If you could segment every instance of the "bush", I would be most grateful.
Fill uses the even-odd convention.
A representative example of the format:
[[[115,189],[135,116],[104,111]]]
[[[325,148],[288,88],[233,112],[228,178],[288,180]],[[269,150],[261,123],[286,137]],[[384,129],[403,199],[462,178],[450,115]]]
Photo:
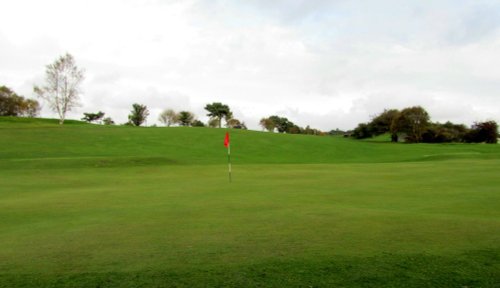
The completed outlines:
[[[431,124],[422,135],[422,142],[429,143],[439,143],[460,142],[464,142],[464,137],[468,130],[463,124],[454,124],[450,122],[446,122],[445,124],[441,124],[437,123]]]
[[[205,127],[205,125],[202,121],[198,120],[194,120],[191,125],[194,127]]]
[[[480,143],[484,142],[490,144],[496,144],[498,141],[498,124],[494,121],[487,121],[485,122],[477,122],[472,126],[470,131],[466,134],[464,138],[465,142],[472,143]]]
[[[365,123],[361,123],[352,131],[354,132],[350,135],[353,137],[357,139],[363,139],[373,137],[373,134],[370,128],[370,125]]]

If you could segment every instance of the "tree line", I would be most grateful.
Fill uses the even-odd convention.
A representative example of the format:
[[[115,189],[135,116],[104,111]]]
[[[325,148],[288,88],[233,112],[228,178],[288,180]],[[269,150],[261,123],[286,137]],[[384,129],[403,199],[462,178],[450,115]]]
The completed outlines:
[[[418,106],[401,109],[387,109],[375,116],[368,123],[361,123],[352,131],[351,136],[357,139],[364,139],[388,133],[391,135],[391,142],[398,142],[403,141],[409,143],[447,143],[454,142],[477,143],[497,143],[499,135],[498,132],[498,124],[494,121],[476,122],[469,128],[462,124],[456,124],[449,121],[445,123],[431,122],[428,112],[423,108]]]
[[[426,110],[418,105],[400,110],[394,109],[385,110],[366,123],[360,123],[353,131],[345,132],[338,129],[326,133],[308,126],[304,128],[297,125],[285,117],[274,115],[260,119],[259,123],[263,130],[281,133],[317,135],[349,135],[357,139],[369,138],[390,132],[392,142],[398,142],[403,141],[411,143],[475,142],[498,143],[498,126],[495,121],[477,122],[469,128],[462,124],[456,124],[449,122],[443,124],[431,122],[430,117]],[[54,63],[46,66],[44,86],[35,85],[33,89],[36,95],[47,102],[49,106],[59,117],[59,123],[63,125],[67,112],[79,105],[80,85],[84,78],[84,70],[79,68],[76,64],[73,56],[68,53],[58,58]],[[227,128],[247,129],[246,124],[238,119],[234,118],[233,114],[228,105],[217,102],[205,105],[209,120],[206,124],[196,118],[194,113],[184,110],[177,112],[172,109],[165,109],[159,116],[158,120],[166,126],[176,125],[198,127],[222,127],[223,119]],[[0,86],[0,116],[22,116],[35,117],[40,113],[40,105],[37,100],[26,99],[4,86]],[[127,122],[122,125],[140,126],[145,123],[149,114],[148,106],[137,103],[133,103]],[[92,123],[101,123],[107,125],[112,125],[116,123],[103,112],[93,113],[84,113],[82,120]]]
[[[67,53],[57,58],[55,62],[46,66],[44,86],[34,85],[34,91],[37,96],[47,102],[51,109],[58,114],[60,124],[64,123],[67,113],[79,105],[80,85],[84,78],[84,70],[78,67],[72,55]],[[225,126],[229,128],[242,129],[247,129],[246,124],[233,116],[233,114],[228,105],[218,102],[214,102],[205,106],[209,120],[206,124],[196,118],[195,114],[185,110],[177,112],[172,109],[165,109],[159,116],[158,120],[163,124],[167,126],[177,125],[181,126],[204,127],[222,127],[222,121],[225,120]],[[282,133],[320,135],[326,135],[326,133],[308,126],[304,128],[298,126],[284,117],[274,115],[263,119],[259,123],[265,130],[272,132],[276,131]],[[149,114],[149,110],[147,106],[139,103],[134,103],[128,117],[128,121],[122,125],[140,126],[145,123]],[[105,117],[105,112],[100,111],[96,112],[85,112],[82,120],[91,123],[98,123],[108,125],[112,125],[116,123],[109,117]],[[31,105],[24,106],[31,108],[23,108],[23,112],[9,113],[4,113],[0,115],[8,116],[29,115],[34,116],[39,112],[40,107],[37,101],[29,99],[25,101]]]
[[[67,53],[61,56],[53,63],[46,66],[45,77],[45,85],[41,86],[34,85],[34,91],[38,97],[46,101],[52,110],[58,114],[60,121],[60,125],[64,123],[67,112],[78,106],[80,90],[79,86],[84,78],[84,70],[79,68],[76,64],[72,55]],[[206,126],[211,127],[222,127],[222,121],[225,120],[225,126],[229,128],[242,129],[247,129],[246,124],[233,116],[233,114],[228,105],[218,102],[214,102],[205,106],[209,120],[206,124],[196,118],[195,114],[185,110],[177,112],[172,109],[165,109],[159,116],[158,120],[166,126],[174,125],[200,127]],[[268,131],[276,131],[283,133],[322,135],[326,134],[317,129],[313,129],[308,126],[304,128],[297,126],[286,118],[274,115],[261,120],[261,124],[264,129]],[[134,103],[127,122],[123,125],[138,126],[144,125],[149,115],[149,110],[147,106],[138,103]],[[101,111],[94,113],[84,113],[82,120],[92,123],[100,123],[108,125],[116,124],[110,117],[104,118],[105,113]]]
[[[59,117],[59,123],[63,124],[66,118],[67,113],[79,105],[79,96],[81,92],[80,85],[84,78],[84,70],[78,67],[73,56],[67,53],[55,60],[55,62],[46,66],[44,85],[39,86],[35,85],[33,88],[34,93],[40,98],[47,102],[52,111],[56,112]],[[197,119],[193,112],[185,111],[176,112],[171,109],[167,109],[162,112],[159,117],[159,121],[167,126],[174,125],[200,127],[207,126],[212,127],[222,127],[222,119],[226,121],[225,127],[241,129],[247,129],[245,123],[233,117],[233,114],[228,106],[221,103],[216,102],[211,104],[207,104],[205,108],[208,112],[210,119],[207,125],[201,121]],[[27,99],[18,95],[6,86],[0,86],[0,116],[25,116],[34,117],[38,115],[41,109],[39,102],[33,99]],[[134,103],[127,122],[123,125],[140,126],[145,123],[149,114],[149,110],[147,106],[138,103]],[[112,125],[116,123],[109,117],[105,117],[105,112],[99,111],[97,113],[89,112],[84,113],[82,120],[91,123],[98,123],[108,125]]]
[[[190,127],[222,127],[222,120],[224,119],[226,123],[225,126],[229,128],[242,129],[247,129],[245,123],[233,117],[233,114],[228,106],[219,102],[214,102],[205,106],[205,110],[209,113],[207,114],[210,118],[207,124],[197,119],[194,113],[185,110],[177,112],[172,109],[166,109],[162,111],[158,118],[161,123],[168,127],[174,125]],[[132,109],[128,117],[129,121],[123,125],[137,126],[141,126],[146,120],[149,115],[149,111],[147,106],[136,103],[132,105]]]
[[[266,118],[262,118],[259,123],[261,127],[269,132],[277,131],[279,133],[299,134],[318,135],[325,135],[327,134],[317,129],[312,128],[308,126],[304,128],[301,127],[284,117],[282,117],[275,115],[273,115]]]
[[[55,62],[46,66],[44,86],[34,85],[34,92],[40,98],[46,101],[51,109],[58,114],[60,124],[64,123],[67,113],[79,105],[80,85],[84,78],[84,70],[78,67],[72,55],[67,53],[57,58]],[[233,114],[228,105],[217,102],[204,106],[210,121],[206,124],[197,119],[194,113],[185,110],[177,112],[172,109],[165,109],[159,116],[158,120],[166,126],[176,125],[198,127],[222,127],[222,120],[225,120],[225,126],[229,128],[242,129],[247,129],[246,124],[233,116]],[[295,133],[320,134],[319,130],[307,127],[303,129],[285,118],[271,115],[268,122],[273,124],[273,129],[268,125],[264,128],[269,131],[276,129],[281,133]],[[2,92],[2,112],[1,116],[18,116],[25,115],[36,116],[41,109],[37,101],[17,96],[8,96],[12,99],[21,99],[18,110],[3,113],[3,106],[10,107],[7,101],[3,101],[5,93]],[[134,103],[125,125],[140,126],[145,123],[149,114],[148,106],[137,103]],[[116,123],[109,117],[104,118],[105,113],[99,110],[97,113],[85,112],[82,120],[91,123],[99,123],[107,125],[112,125]],[[7,94],[16,95],[10,89],[3,87]],[[10,111],[9,107],[4,109]]]

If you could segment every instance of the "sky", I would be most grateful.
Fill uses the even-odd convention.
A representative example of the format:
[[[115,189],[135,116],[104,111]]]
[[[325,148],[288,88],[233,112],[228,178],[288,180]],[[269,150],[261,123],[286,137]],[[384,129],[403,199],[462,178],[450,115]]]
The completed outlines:
[[[235,117],[245,122],[250,129],[260,130],[258,123],[261,118],[273,115],[285,117],[302,127],[309,126],[326,131],[333,129],[351,129],[386,109],[398,109],[420,105],[428,111],[433,121],[441,122],[450,121],[470,125],[476,121],[494,120],[500,123],[500,0],[382,0],[378,1],[310,0],[249,0],[245,1],[213,0],[0,0],[0,83],[29,98],[35,98],[32,85],[43,85],[46,66],[66,53],[72,54],[78,66],[85,70],[85,79],[82,83],[81,105],[68,114],[69,119],[80,119],[84,112],[102,111],[119,123],[125,123],[133,102],[147,105],[150,111],[147,125],[158,124],[158,115],[166,108],[191,111],[202,121],[208,121],[204,107],[207,103],[221,102],[230,106]],[[47,104],[43,104],[42,117],[56,117]]]

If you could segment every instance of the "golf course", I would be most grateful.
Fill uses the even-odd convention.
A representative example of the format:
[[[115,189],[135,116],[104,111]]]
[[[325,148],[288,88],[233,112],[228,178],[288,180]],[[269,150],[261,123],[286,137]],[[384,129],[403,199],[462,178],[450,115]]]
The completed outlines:
[[[294,135],[232,129],[186,127],[141,127],[97,125],[68,120],[63,126],[53,119],[0,117],[0,287],[500,287],[500,144],[417,144],[389,143],[389,135],[364,141],[336,136]],[[228,130],[231,138],[232,182],[228,179],[227,150],[222,143]]]

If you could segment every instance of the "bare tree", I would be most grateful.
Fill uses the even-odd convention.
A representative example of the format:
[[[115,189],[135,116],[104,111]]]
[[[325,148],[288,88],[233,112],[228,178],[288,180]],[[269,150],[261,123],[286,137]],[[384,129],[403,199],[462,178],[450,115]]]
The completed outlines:
[[[169,127],[170,126],[178,122],[178,116],[176,112],[174,110],[170,109],[165,109],[159,116],[159,121]]]
[[[66,55],[60,57],[52,64],[46,66],[46,85],[42,87],[34,85],[34,92],[41,98],[45,100],[53,111],[58,113],[60,119],[59,123],[63,125],[66,115],[66,113],[79,105],[80,84],[84,78],[84,71],[76,66],[73,56],[67,53]]]

